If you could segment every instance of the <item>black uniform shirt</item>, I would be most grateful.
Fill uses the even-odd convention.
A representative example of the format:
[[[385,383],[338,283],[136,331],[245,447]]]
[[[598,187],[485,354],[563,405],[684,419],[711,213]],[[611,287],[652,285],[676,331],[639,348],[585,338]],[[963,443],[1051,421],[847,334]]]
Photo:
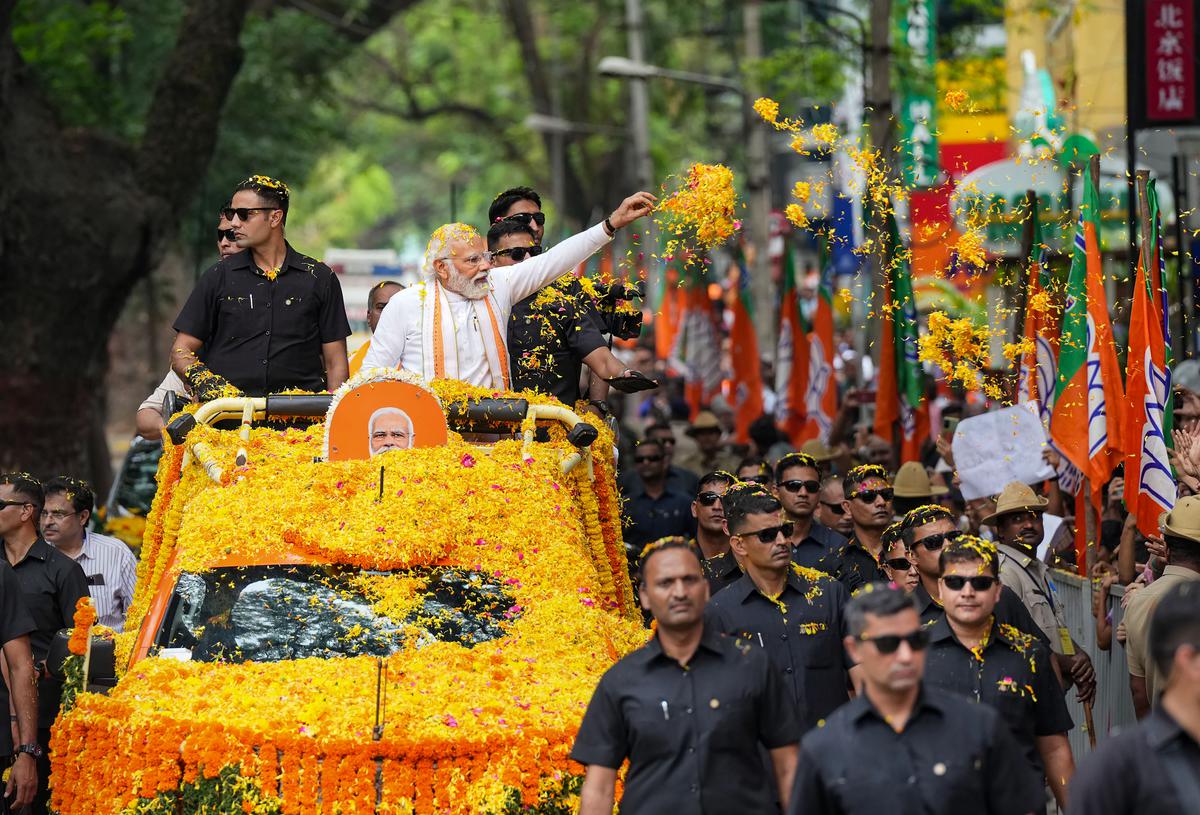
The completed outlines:
[[[890,577],[876,558],[852,537],[837,547],[834,555],[827,557],[827,561],[837,563],[835,577],[841,581],[846,588],[851,593],[867,583],[879,581],[890,582]]]
[[[1136,726],[1101,743],[1096,751],[1082,761],[1070,785],[1068,815],[1185,815],[1195,811],[1195,805],[1185,806],[1180,803],[1190,796],[1177,790],[1174,780],[1176,773],[1190,774],[1192,778],[1200,779],[1200,746],[1160,705]]]
[[[87,579],[82,568],[78,563],[39,538],[20,562],[12,564],[20,589],[24,605],[34,625],[34,629],[29,632],[34,663],[45,661],[54,636],[60,629],[73,627],[76,602],[82,597],[89,596]],[[49,728],[57,714],[61,692],[61,683],[48,679],[39,682],[38,704],[40,728]]]
[[[675,492],[668,486],[658,498],[652,498],[646,493],[640,477],[633,490],[626,494],[624,535],[624,541],[631,558],[635,560],[645,545],[663,537],[674,536],[692,537],[695,530],[695,519],[691,513],[692,500],[685,495]]]
[[[823,573],[792,567],[783,591],[775,602],[763,595],[748,574],[710,600],[708,608],[713,624],[726,633],[740,637],[764,649],[792,692],[805,731],[815,726],[849,698],[847,671],[853,665],[843,647],[845,629],[843,611],[849,595],[840,583]]]
[[[619,661],[602,676],[585,713],[570,757],[579,763],[618,769],[626,759],[630,761],[619,810],[631,814],[754,813],[772,812],[776,795],[758,746],[774,749],[797,743],[800,733],[794,706],[786,688],[761,651],[747,643],[721,636],[707,625],[701,642],[686,668],[664,653],[657,637]]]
[[[250,249],[219,262],[202,275],[179,315],[173,328],[198,338],[205,344],[199,356],[209,368],[249,395],[258,396],[293,388],[319,392],[327,387],[321,344],[342,340],[351,334],[339,281],[328,266],[298,253],[288,244],[285,260],[276,279],[272,280],[255,267]]]
[[[568,406],[573,406],[580,398],[579,384],[583,357],[606,345],[602,324],[593,299],[584,292],[578,279],[568,274],[515,304],[510,315],[507,338],[514,390],[535,390],[552,395]]]
[[[836,575],[839,569],[838,553],[847,542],[846,538],[839,533],[814,520],[808,536],[794,545],[792,561],[800,566],[825,572],[831,575]]]
[[[723,589],[739,580],[743,573],[731,551],[727,550],[726,552],[703,561],[704,572],[710,588],[710,597],[716,594]]]
[[[808,733],[803,740],[789,812],[793,815],[969,815],[1026,815],[1044,804],[1042,782],[1024,762],[1010,732],[994,711],[953,695],[922,691],[902,731],[897,733],[863,694],[857,697],[831,715],[824,726]]]
[[[1022,748],[1032,768],[1040,774],[1044,774],[1044,766],[1036,745],[1037,737],[1068,732],[1073,725],[1062,690],[1050,664],[1050,654],[1046,646],[1030,635],[1019,631],[1010,624],[995,623],[979,658],[958,641],[944,616],[930,628],[931,643],[926,657],[925,680],[927,688],[957,693],[973,701],[988,705],[999,713]]]
[[[13,570],[6,561],[0,560],[0,646],[20,637],[34,633],[36,626],[24,603],[20,584]],[[12,754],[13,748],[11,728],[0,728],[0,757],[6,757]],[[0,677],[0,698],[7,702],[8,692],[4,680]]]
[[[1004,585],[1001,590],[1000,598],[993,611],[996,622],[1012,624],[1018,631],[1032,635],[1049,648],[1049,641],[1042,630],[1033,619],[1028,610],[1014,592]],[[923,583],[919,582],[912,593],[922,624],[929,627],[945,617],[944,609],[926,590]]]

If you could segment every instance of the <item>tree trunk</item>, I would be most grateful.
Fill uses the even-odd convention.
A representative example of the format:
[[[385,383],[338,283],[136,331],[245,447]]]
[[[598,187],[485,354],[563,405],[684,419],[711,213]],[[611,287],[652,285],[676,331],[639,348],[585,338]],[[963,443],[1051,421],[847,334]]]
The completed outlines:
[[[95,434],[95,418],[103,415],[108,336],[131,290],[148,274],[175,233],[179,213],[188,204],[206,170],[215,143],[221,108],[242,60],[239,39],[249,0],[193,0],[186,13],[174,49],[155,90],[141,146],[131,146],[63,126],[42,94],[32,70],[23,63],[11,39],[12,0],[0,4],[0,152],[0,280],[6,307],[0,327],[0,470],[21,470],[44,476],[66,473],[102,481],[108,466]],[[169,348],[161,354],[165,368]]]

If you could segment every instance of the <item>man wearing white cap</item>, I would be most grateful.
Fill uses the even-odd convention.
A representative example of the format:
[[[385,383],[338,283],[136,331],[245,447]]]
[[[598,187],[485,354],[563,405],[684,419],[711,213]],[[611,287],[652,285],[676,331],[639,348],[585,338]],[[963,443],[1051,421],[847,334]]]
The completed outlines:
[[[1189,496],[1181,499],[1170,513],[1164,513],[1160,522],[1167,547],[1167,565],[1162,576],[1152,582],[1149,586],[1134,593],[1125,612],[1126,652],[1135,711],[1139,719],[1144,718],[1159,701],[1157,695],[1164,687],[1165,681],[1150,653],[1149,623],[1160,600],[1173,586],[1200,580],[1200,496]]]
[[[1031,487],[1021,482],[1011,482],[1005,486],[997,498],[995,511],[981,521],[993,527],[1000,556],[1000,578],[1002,583],[1016,593],[1048,639],[1062,673],[1078,685],[1081,700],[1090,701],[1095,694],[1095,673],[1087,654],[1079,649],[1069,633],[1063,608],[1050,575],[1050,567],[1036,557],[1036,551],[1045,536],[1042,516],[1048,500],[1037,495]]]
[[[474,228],[460,223],[443,225],[431,235],[422,267],[423,281],[395,295],[384,310],[362,366],[364,370],[374,367],[402,367],[421,375],[426,381],[448,378],[497,389],[510,389],[506,332],[512,305],[560,277],[607,244],[618,230],[652,211],[656,197],[641,191],[628,198],[601,223],[518,265],[493,269],[484,237]]]

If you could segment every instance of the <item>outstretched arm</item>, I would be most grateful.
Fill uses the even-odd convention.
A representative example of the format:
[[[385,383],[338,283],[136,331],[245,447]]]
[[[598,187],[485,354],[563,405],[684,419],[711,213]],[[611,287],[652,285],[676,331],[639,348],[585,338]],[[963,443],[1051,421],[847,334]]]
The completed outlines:
[[[493,278],[505,279],[511,288],[512,302],[516,302],[537,291],[576,267],[611,240],[612,235],[604,224],[599,224],[563,241],[544,253],[514,266],[493,269],[491,273]],[[609,217],[609,221],[615,229],[620,229],[652,211],[656,197],[647,192],[638,192],[624,201]]]

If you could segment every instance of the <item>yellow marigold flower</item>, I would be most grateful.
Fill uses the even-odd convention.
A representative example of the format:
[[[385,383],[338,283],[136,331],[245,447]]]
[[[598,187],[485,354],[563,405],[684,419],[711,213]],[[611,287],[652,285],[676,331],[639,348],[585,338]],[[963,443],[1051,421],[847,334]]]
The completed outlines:
[[[962,234],[956,242],[954,248],[961,262],[977,267],[983,266],[986,261],[986,254],[983,244],[983,232],[977,228],[970,228]]]
[[[837,140],[839,136],[837,129],[833,124],[817,124],[812,129],[812,135],[814,140],[819,144],[827,146],[832,146]]]
[[[802,202],[806,202],[810,199],[812,192],[812,184],[808,182],[800,181],[794,185],[792,196]]]
[[[785,207],[784,213],[786,218],[794,225],[800,228],[806,228],[809,222],[808,218],[801,206],[797,204],[790,204]]]
[[[1030,296],[1026,309],[1031,313],[1042,313],[1050,311],[1052,307],[1052,301],[1049,292],[1044,291],[1040,291]]]
[[[1031,338],[1023,338],[1019,343],[1005,343],[1003,347],[1003,353],[1006,359],[1011,363],[1015,364],[1027,355],[1033,353],[1034,349],[1034,344]]]
[[[853,294],[849,288],[841,288],[838,293],[839,298],[845,303],[848,304],[853,300]]]
[[[772,124],[776,123],[778,116],[780,107],[778,102],[766,97],[759,97],[753,104],[754,111],[764,120]]]
[[[723,165],[694,164],[680,188],[662,201],[658,207],[661,216],[656,222],[666,233],[681,234],[686,231],[694,235],[695,248],[710,249],[727,241],[741,225],[735,218],[737,202],[733,181],[733,173]]]
[[[946,93],[944,99],[946,106],[957,112],[961,112],[968,104],[970,100],[966,91],[960,90],[951,90]]]

